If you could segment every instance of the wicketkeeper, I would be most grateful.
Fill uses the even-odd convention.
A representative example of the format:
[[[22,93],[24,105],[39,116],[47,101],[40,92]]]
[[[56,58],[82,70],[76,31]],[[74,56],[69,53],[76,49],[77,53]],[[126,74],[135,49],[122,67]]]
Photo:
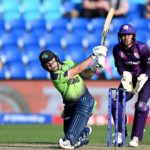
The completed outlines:
[[[89,140],[88,137],[91,132],[91,127],[87,126],[87,123],[89,119],[92,114],[95,103],[94,99],[93,98],[89,92],[81,76],[88,78],[92,77],[96,72],[97,71],[99,71],[104,68],[105,62],[105,58],[107,50],[107,48],[103,46],[98,46],[93,49],[93,54],[81,63],[77,64],[71,60],[68,60],[61,62],[56,54],[49,50],[46,50],[42,51],[39,57],[42,66],[45,70],[49,72],[51,76],[51,80],[53,83],[55,87],[60,93],[62,95],[64,106],[63,121],[64,119],[64,137],[59,139],[59,147],[65,149],[72,149],[80,147],[84,145],[88,144]]]
[[[144,129],[146,124],[146,122],[149,112],[149,107],[147,104],[150,97],[150,52],[146,44],[138,41],[136,41],[136,35],[135,30],[132,25],[128,24],[125,24],[120,27],[118,34],[119,43],[118,44],[114,46],[113,53],[115,61],[115,64],[117,68],[118,72],[121,76],[122,77],[121,82],[119,88],[123,88],[126,89],[127,93],[127,101],[128,101],[135,95],[133,94],[138,94],[138,98],[136,103],[135,104],[135,109],[134,120],[132,128],[131,140],[129,144],[129,145],[134,147],[138,147],[140,141],[142,141]],[[122,105],[121,103],[122,97],[120,98],[119,111],[119,126],[118,143],[122,143],[121,134],[121,129],[122,123],[121,125],[122,116],[121,111],[122,113]],[[116,109],[115,100],[113,100],[112,110],[114,121],[115,119],[115,113]],[[126,131],[126,137],[127,135],[127,129]],[[122,96],[121,93],[120,96]]]

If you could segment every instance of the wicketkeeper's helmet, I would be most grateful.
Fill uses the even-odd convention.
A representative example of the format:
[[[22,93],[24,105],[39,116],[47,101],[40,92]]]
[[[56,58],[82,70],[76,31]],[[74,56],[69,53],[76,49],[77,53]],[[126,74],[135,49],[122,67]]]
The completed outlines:
[[[125,24],[121,26],[118,33],[119,42],[120,40],[121,35],[129,34],[133,34],[133,39],[135,42],[136,35],[135,30],[133,26],[129,24]]]

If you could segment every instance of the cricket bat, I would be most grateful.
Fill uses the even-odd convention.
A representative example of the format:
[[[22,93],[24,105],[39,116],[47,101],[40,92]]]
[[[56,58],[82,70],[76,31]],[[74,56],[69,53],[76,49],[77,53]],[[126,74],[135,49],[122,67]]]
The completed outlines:
[[[109,11],[104,24],[102,34],[101,41],[101,45],[104,45],[105,41],[108,31],[110,24],[114,14],[114,8],[111,8]]]

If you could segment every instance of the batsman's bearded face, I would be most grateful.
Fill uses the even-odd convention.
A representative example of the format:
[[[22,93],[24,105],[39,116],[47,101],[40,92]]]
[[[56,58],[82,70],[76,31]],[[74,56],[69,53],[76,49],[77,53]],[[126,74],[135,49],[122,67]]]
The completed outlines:
[[[130,48],[132,46],[133,40],[133,34],[122,34],[120,38],[121,38],[122,43],[128,48]]]
[[[55,71],[59,69],[59,64],[55,58],[53,58],[53,59],[45,64],[46,68],[50,71]]]

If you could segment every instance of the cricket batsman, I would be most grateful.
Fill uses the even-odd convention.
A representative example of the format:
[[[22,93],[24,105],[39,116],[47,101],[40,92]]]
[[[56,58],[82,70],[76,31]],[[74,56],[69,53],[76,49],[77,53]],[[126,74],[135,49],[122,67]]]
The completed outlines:
[[[132,127],[131,140],[128,144],[133,147],[138,147],[139,143],[140,142],[141,142],[143,138],[143,134],[147,119],[149,112],[149,108],[148,104],[147,104],[150,97],[150,90],[149,92],[150,86],[150,52],[147,45],[144,43],[137,41],[136,40],[136,35],[135,30],[133,26],[129,24],[125,24],[120,27],[118,34],[119,43],[113,47],[113,54],[115,62],[115,65],[118,71],[118,72],[122,78],[120,83],[119,88],[123,88],[126,89],[127,93],[127,101],[129,101],[136,93],[138,96],[138,98],[135,104],[135,109],[133,125]],[[122,143],[121,133],[122,107],[121,100],[122,102],[122,94],[120,94],[119,115],[119,126],[118,143]],[[116,110],[115,101],[114,99],[112,105],[112,110],[113,118],[115,121],[115,112]],[[127,128],[126,130],[126,137],[127,135]]]
[[[74,149],[80,147],[89,143],[89,141],[88,137],[92,130],[92,128],[86,125],[89,119],[92,114],[95,104],[94,98],[92,96],[89,92],[87,87],[86,86],[82,77],[89,78],[93,76],[96,72],[97,71],[99,71],[104,68],[105,62],[105,57],[107,52],[107,48],[103,46],[98,46],[93,48],[93,54],[90,56],[85,60],[79,64],[77,64],[73,61],[72,60],[68,60],[61,62],[56,54],[49,50],[45,50],[40,53],[39,59],[43,68],[50,73],[51,79],[55,87],[60,93],[62,96],[63,101],[64,105],[63,119],[64,123],[64,137],[59,139],[59,147],[63,149]]]

